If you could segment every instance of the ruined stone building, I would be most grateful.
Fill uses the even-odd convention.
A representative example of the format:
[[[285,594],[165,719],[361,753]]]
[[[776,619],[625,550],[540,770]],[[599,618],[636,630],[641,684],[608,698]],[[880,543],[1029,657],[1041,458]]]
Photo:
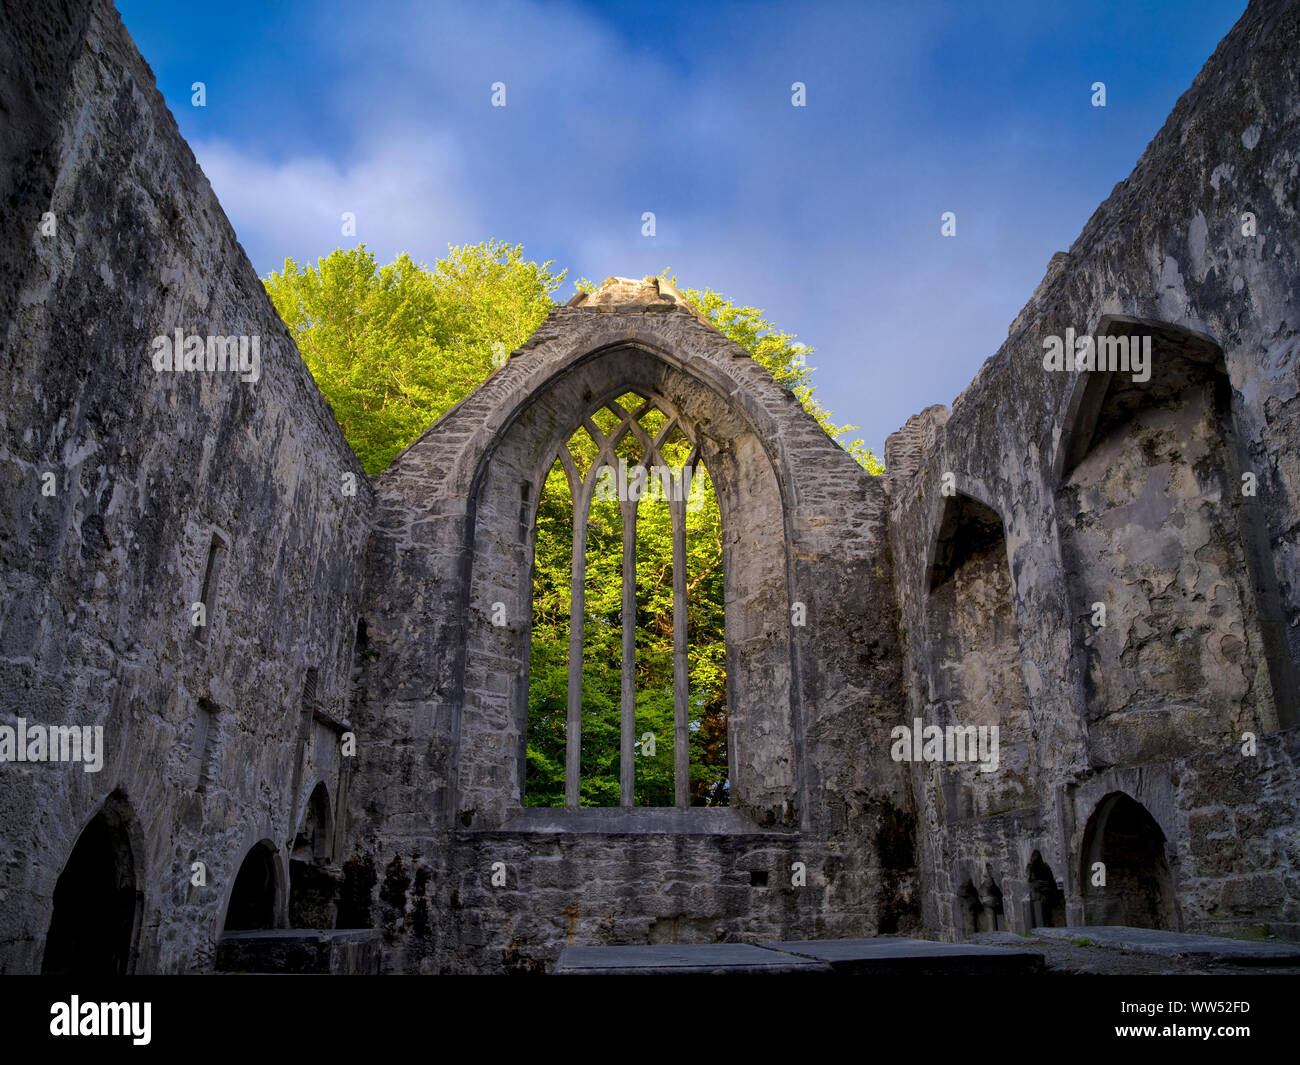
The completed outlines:
[[[373,480],[364,476],[116,13],[104,0],[5,3],[0,38],[4,229],[0,298],[0,727],[102,727],[102,767],[12,756],[0,765],[0,971],[198,972],[276,962],[314,969],[437,972],[547,971],[565,944],[738,941],[908,933],[953,940],[978,930],[1106,923],[1231,933],[1255,926],[1300,939],[1300,699],[1300,3],[1252,1],[1147,149],[1046,277],[961,397],[915,416],[887,441],[885,476],[870,478],[762,368],[657,282],[613,281],[553,312],[534,337]],[[730,805],[529,808],[523,792],[535,508],[541,480],[573,430],[629,392],[673,420],[710,470],[723,522]],[[260,374],[155,371],[150,341],[176,333],[260,338]],[[997,764],[936,755],[925,729],[997,727]],[[1051,344],[1087,336],[1106,358],[1127,347],[1128,369],[1050,369]],[[875,372],[908,372],[863,326],[861,361]],[[258,929],[301,929],[302,937],[257,938]]]

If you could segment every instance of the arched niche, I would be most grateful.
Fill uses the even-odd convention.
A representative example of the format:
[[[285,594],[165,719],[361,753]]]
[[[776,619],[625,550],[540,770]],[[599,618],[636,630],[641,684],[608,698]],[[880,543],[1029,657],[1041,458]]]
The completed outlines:
[[[337,899],[343,874],[333,865],[334,816],[328,789],[324,781],[318,781],[311,792],[298,829],[294,837],[289,864],[289,886],[288,909],[290,928],[334,928],[337,913]]]
[[[137,882],[136,857],[130,838],[131,812],[125,797],[114,792],[81,832],[54,889],[53,910],[40,971],[44,974],[97,977],[126,975],[134,970],[138,944],[143,898]]]
[[[284,887],[283,864],[272,841],[265,838],[254,844],[245,855],[236,874],[226,908],[224,932],[266,930],[282,926],[280,915]]]
[[[1173,881],[1163,831],[1145,807],[1124,792],[1113,792],[1099,801],[1084,830],[1080,876],[1086,925],[1115,925],[1168,930],[1179,930]]]
[[[797,726],[791,645],[786,516],[781,482],[765,444],[741,404],[647,346],[628,344],[604,348],[570,364],[540,387],[482,456],[471,492],[468,600],[463,703],[459,725],[457,810],[462,826],[494,827],[523,810],[532,588],[533,518],[542,483],[560,446],[589,415],[625,392],[637,392],[674,418],[696,445],[713,481],[722,523],[726,629],[729,776],[732,808],[761,826],[787,822],[798,807]],[[493,611],[505,617],[506,624],[493,624]]]
[[[996,814],[1033,805],[1035,798],[1034,786],[1035,743],[1022,669],[1004,524],[999,513],[988,504],[963,491],[944,496],[934,526],[925,578],[927,699],[922,716],[923,725],[964,731],[963,748],[954,745],[954,754],[967,753],[966,761],[956,762],[945,761],[937,768],[948,816],[954,820]],[[989,771],[969,754],[978,741],[978,729],[997,727],[997,760]],[[985,733],[991,751],[993,733]]]
[[[1221,746],[1243,732],[1287,725],[1295,710],[1295,685],[1259,502],[1246,490],[1244,456],[1235,426],[1233,394],[1221,347],[1205,334],[1162,323],[1110,315],[1095,330],[1099,369],[1077,370],[1052,465],[1060,483],[1055,494],[1063,560],[1073,616],[1073,652],[1081,659],[1092,759],[1099,766],[1141,764]]]

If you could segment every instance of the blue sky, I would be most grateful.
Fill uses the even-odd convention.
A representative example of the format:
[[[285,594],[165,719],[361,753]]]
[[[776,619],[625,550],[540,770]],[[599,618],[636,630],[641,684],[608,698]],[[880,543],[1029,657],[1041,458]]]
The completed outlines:
[[[818,398],[877,451],[908,416],[935,402],[950,404],[999,345],[1056,251],[1067,249],[1096,207],[1128,173],[1177,100],[1245,7],[1244,0],[772,3],[419,3],[241,2],[177,6],[172,0],[117,0],[120,12],[260,275],[364,241],[384,263],[403,251],[430,264],[452,245],[495,238],[525,244],[527,257],[569,269],[569,281],[673,271],[682,285],[714,288],[735,301],[763,308],[772,321],[812,347]],[[957,214],[956,237],[939,235],[944,211]],[[805,82],[807,107],[791,106],[791,84]],[[491,107],[491,84],[506,83],[506,107]],[[206,108],[190,105],[194,81],[206,83]],[[345,210],[357,215],[356,237],[339,233]],[[1106,84],[1107,107],[1090,103],[1096,80]],[[644,211],[656,213],[656,236],[641,234]]]

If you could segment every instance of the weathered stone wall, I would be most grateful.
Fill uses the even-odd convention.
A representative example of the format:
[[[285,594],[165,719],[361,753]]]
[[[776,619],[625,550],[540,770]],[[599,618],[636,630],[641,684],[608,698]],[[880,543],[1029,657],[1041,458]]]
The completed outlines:
[[[7,221],[0,246],[0,360],[5,392],[0,408],[0,722],[103,726],[105,760],[97,774],[65,762],[0,764],[0,971],[39,971],[55,884],[82,829],[113,792],[123,798],[142,909],[136,947],[138,972],[208,969],[236,870],[256,840],[273,840],[282,872],[306,796],[319,779],[336,795],[342,773],[336,730],[302,715],[308,669],[316,670],[315,703],[325,714],[343,717],[359,600],[370,488],[115,12],[108,3],[5,4],[0,24],[0,104],[5,130],[0,186]],[[252,383],[227,372],[155,373],[150,340],[178,329],[187,334],[260,337],[260,378]],[[226,546],[203,635],[191,625],[191,604],[200,599],[214,533]],[[192,862],[206,863],[207,887],[192,886]],[[55,217],[53,233],[38,230],[46,211]],[[344,495],[344,475],[355,478],[356,495]]]
[[[846,848],[827,848],[787,834],[754,832],[730,816],[684,823],[665,810],[661,819],[637,817],[631,831],[620,831],[618,818],[592,818],[579,828],[559,817],[525,831],[456,832],[449,836],[446,860],[424,861],[425,877],[420,881],[421,853],[413,859],[396,850],[385,868],[377,915],[391,945],[389,969],[426,972],[547,971],[565,944],[751,941],[781,936],[856,936],[875,931],[868,923],[887,918],[894,903],[882,904],[874,877],[863,873],[861,859]],[[791,867],[798,861],[807,865],[807,885],[791,886]],[[493,864],[504,865],[505,884],[492,884]],[[580,812],[601,815],[616,811],[593,810]]]
[[[924,635],[928,640],[927,699],[922,721],[959,728],[968,749],[973,745],[978,755],[979,729],[999,727],[998,762],[973,760],[942,768],[943,809],[950,820],[1035,806],[1035,757],[1013,613],[1010,578],[1002,526],[991,510],[954,495],[935,547],[953,545],[964,556],[951,572],[932,563]],[[951,521],[951,540],[943,536]]]
[[[1262,737],[1256,758],[1248,760],[1231,751],[1193,756],[1181,761],[1177,768],[1176,816],[1171,837],[1179,841],[1176,874],[1185,903],[1182,916],[1189,930],[1219,933],[1268,923],[1274,933],[1300,939],[1300,921],[1294,901],[1300,897],[1300,831],[1297,826],[1297,782],[1300,778],[1300,730],[1294,728]]]
[[[1213,382],[1203,382],[1158,404],[1146,405],[1107,434],[1061,485],[1058,501],[1063,558],[1075,617],[1091,616],[1094,602],[1105,605],[1104,626],[1086,622],[1083,671],[1093,758],[1101,765],[1136,764],[1231,743],[1232,737],[1262,728],[1256,704],[1267,699],[1267,683],[1256,683],[1262,656],[1256,627],[1244,625],[1252,592],[1237,533],[1232,496],[1240,491],[1240,479],[1229,482],[1230,465],[1215,408]]]
[[[352,828],[377,867],[413,857],[434,870],[427,940],[407,927],[393,937],[395,967],[415,952],[433,969],[454,964],[487,969],[550,964],[564,943],[645,942],[651,914],[708,939],[783,934],[863,934],[907,924],[910,883],[895,857],[890,891],[881,891],[881,852],[911,838],[908,804],[899,767],[855,758],[863,733],[885,734],[900,689],[881,486],[866,475],[743,350],[658,291],[618,301],[557,309],[525,348],[394,462],[377,483],[379,503],[365,614],[372,653],[360,726],[379,738],[357,764],[365,799]],[[662,810],[632,809],[616,827],[588,820],[589,811],[526,811],[522,791],[532,570],[531,511],[555,452],[587,412],[632,388],[676,416],[700,449],[718,492],[724,535],[732,805],[723,828],[705,819],[718,811],[688,810],[668,830]],[[791,859],[770,870],[769,888],[751,891],[742,859],[754,846]],[[562,880],[536,893],[527,888],[558,855],[565,857]],[[809,886],[786,898],[794,860],[807,865]],[[496,861],[505,862],[513,890],[486,887]],[[807,625],[791,625],[793,604],[806,604]],[[505,604],[507,625],[491,623],[495,603]],[[686,831],[693,862],[679,859]],[[398,891],[396,909],[415,906]]]
[[[1084,836],[1090,815],[1107,795],[1122,790],[1147,808],[1164,836],[1181,921],[1189,928],[1261,924],[1294,934],[1300,926],[1297,853],[1297,780],[1291,755],[1297,724],[1295,666],[1300,654],[1300,584],[1297,564],[1300,312],[1294,301],[1300,254],[1300,86],[1294,57],[1300,47],[1300,7],[1293,3],[1252,3],[1153,140],[1130,178],[1116,187],[1067,254],[1055,255],[1037,292],[1012,325],[1007,341],[953,405],[918,414],[886,447],[896,581],[906,639],[909,717],[931,713],[926,679],[1000,646],[995,638],[963,644],[961,663],[942,663],[933,627],[954,625],[948,603],[936,612],[927,572],[945,511],[944,474],[955,492],[990,506],[1004,523],[1019,664],[1029,708],[1038,785],[1030,810],[968,818],[946,808],[931,765],[914,767],[914,790],[922,813],[921,867],[926,924],[949,936],[962,932],[962,884],[990,873],[1006,900],[1028,894],[1027,865],[1036,850],[1065,888],[1072,921],[1081,919]],[[1149,387],[1118,373],[1104,408],[1088,373],[1044,370],[1044,339],[1074,333],[1154,336],[1154,370]],[[1168,387],[1186,350],[1221,352],[1227,387],[1190,382]],[[1228,827],[1253,836],[1212,856],[1206,838],[1224,839]],[[1093,602],[1107,605],[1105,629],[1092,625]],[[1241,753],[1247,732],[1259,735],[1259,754]],[[1243,492],[1241,473],[1257,477],[1258,494]],[[1005,715],[1015,700],[994,704]]]
[[[110,5],[89,2],[5,7],[0,26],[1,193],[11,225],[0,240],[0,361],[8,390],[0,409],[0,723],[102,725],[107,757],[98,774],[64,763],[0,764],[0,971],[40,969],[56,883],[82,830],[99,810],[129,843],[140,907],[132,960],[137,971],[207,971],[241,860],[265,842],[276,882],[275,918],[379,929],[388,971],[546,971],[566,943],[687,942],[932,931],[945,936],[1145,909],[1191,929],[1300,931],[1300,732],[1295,678],[1300,651],[1300,326],[1294,296],[1300,271],[1300,4],[1253,3],[1123,182],[1049,271],[1001,347],[951,409],[931,406],[888,440],[886,478],[868,478],[754,361],[655,284],[620,281],[554,312],[529,343],[399,457],[373,488],[361,472]],[[523,806],[534,507],[556,446],[597,405],[635,388],[678,416],[712,473],[723,521],[732,806],[726,809],[537,810]],[[1154,337],[1151,382],[1043,370],[1043,339],[1067,333]],[[1001,727],[1000,768],[895,761],[892,728],[923,724]],[[260,374],[154,372],[150,342],[174,332],[260,338]],[[1115,868],[1110,898],[1087,882],[1092,859],[1146,850],[1157,859],[1168,893],[1140,900],[1145,871]],[[288,903],[290,873],[320,891]],[[207,626],[190,624],[207,584]]]

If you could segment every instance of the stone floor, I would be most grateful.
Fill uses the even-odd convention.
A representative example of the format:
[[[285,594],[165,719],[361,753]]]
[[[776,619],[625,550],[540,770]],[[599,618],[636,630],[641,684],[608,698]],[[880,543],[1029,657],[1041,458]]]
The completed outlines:
[[[979,933],[958,944],[894,937],[739,944],[679,944],[565,948],[555,968],[556,974],[655,975],[698,973],[834,973],[857,975],[925,975],[1092,974],[1115,975],[1164,974],[1300,974],[1300,945],[1275,939],[1240,939],[1113,926],[1037,929],[1028,937],[1009,932]]]
[[[759,944],[687,944],[566,947],[559,958],[554,972],[566,975],[621,975],[808,973],[891,976],[952,974],[985,976],[1038,973],[1043,969],[1043,954],[1022,945],[952,944],[896,937],[771,942]]]
[[[1008,932],[979,933],[970,937],[969,942],[994,946],[1017,946],[1044,954],[1047,973],[1086,974],[1244,974],[1256,975],[1300,974],[1300,945],[1276,939],[1236,939],[1111,926],[1038,929],[1030,937]]]

